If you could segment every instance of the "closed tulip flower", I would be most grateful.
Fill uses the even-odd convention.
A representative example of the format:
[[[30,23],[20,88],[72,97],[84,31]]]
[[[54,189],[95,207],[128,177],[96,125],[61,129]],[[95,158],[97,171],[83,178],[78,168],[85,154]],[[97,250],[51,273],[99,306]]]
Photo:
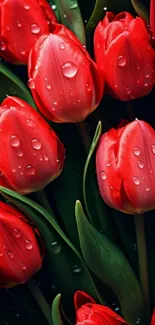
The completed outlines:
[[[25,282],[37,272],[41,268],[42,264],[42,247],[42,242],[38,231],[29,224],[27,219],[17,210],[7,204],[0,202],[0,287],[11,287],[17,284],[20,284]]]
[[[108,307],[97,304],[95,302],[90,296],[83,292],[78,291],[75,293],[74,300],[75,307],[76,313],[76,324],[79,325],[121,325],[128,324],[121,317],[109,308]]]
[[[18,63],[27,64],[28,54],[38,38],[45,33],[51,32],[56,21],[56,17],[47,0],[25,0],[27,1],[19,0],[0,0],[0,21],[1,25],[0,38],[0,55],[5,59],[13,63]]]
[[[96,155],[96,166],[97,176],[100,192],[104,201],[113,208],[130,214],[136,214],[155,209],[155,132],[150,125],[143,121],[136,120],[119,129],[112,129],[102,136],[99,143]]]
[[[64,26],[58,24],[52,34],[41,36],[30,53],[28,65],[29,75],[29,85],[32,91],[33,96],[36,103],[41,112],[49,119],[55,122],[61,123],[66,122],[78,122],[84,120],[96,108],[100,101],[103,93],[103,81],[99,70],[95,62],[90,57],[88,53],[74,34]]]
[[[43,188],[60,174],[63,168],[65,151],[63,146],[56,134],[39,114],[29,105],[24,101],[15,97],[9,97],[2,102],[0,109],[0,185],[12,188],[13,189],[20,193],[25,194],[37,191]]]
[[[126,12],[121,12],[115,16],[112,12],[107,12],[106,15],[96,28],[94,38],[94,48],[96,61],[102,72],[106,83],[108,92],[113,96],[123,101],[127,101],[133,99],[147,95],[152,90],[155,80],[155,53],[150,44],[150,39],[148,31],[144,21],[140,17],[135,18],[130,14]]]

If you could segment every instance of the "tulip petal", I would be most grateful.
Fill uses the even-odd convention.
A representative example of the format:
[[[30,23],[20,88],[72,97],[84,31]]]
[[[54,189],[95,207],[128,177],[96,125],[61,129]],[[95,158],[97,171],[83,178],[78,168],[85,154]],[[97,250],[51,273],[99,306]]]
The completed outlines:
[[[75,310],[79,309],[81,306],[87,303],[95,303],[95,300],[89,295],[85,292],[81,291],[76,291],[76,293],[74,295],[74,304]]]
[[[151,325],[155,325],[155,309],[154,309],[152,318],[151,323]]]

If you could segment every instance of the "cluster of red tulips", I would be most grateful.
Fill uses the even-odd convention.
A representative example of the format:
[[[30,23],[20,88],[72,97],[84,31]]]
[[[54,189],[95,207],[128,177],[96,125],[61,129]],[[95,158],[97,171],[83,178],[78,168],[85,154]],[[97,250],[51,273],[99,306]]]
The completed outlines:
[[[21,194],[25,195],[42,189],[53,180],[59,176],[64,166],[65,156],[65,148],[56,134],[45,120],[44,117],[55,123],[81,122],[98,107],[105,91],[117,100],[128,101],[147,95],[151,92],[155,84],[155,52],[153,35],[155,35],[155,0],[151,2],[150,29],[146,24],[143,19],[139,17],[135,18],[127,12],[122,12],[116,15],[111,12],[107,12],[103,20],[98,23],[94,35],[94,46],[95,62],[90,56],[85,47],[75,35],[66,27],[58,23],[56,16],[46,0],[0,0],[0,56],[10,63],[27,65],[29,78],[28,83],[35,103],[41,114],[20,98],[9,96],[1,103],[0,110],[0,185],[12,189]],[[99,187],[103,199],[110,207],[129,214],[139,214],[155,208],[155,132],[149,124],[140,120],[135,120],[117,129],[112,128],[101,137],[96,154],[96,168]],[[25,282],[41,268],[44,254],[44,246],[40,235],[38,231],[21,212],[7,204],[0,202],[0,287],[10,287]],[[128,323],[107,307],[96,304],[94,300],[86,294],[79,291],[75,295],[76,320],[77,324],[119,325]],[[155,325],[155,317],[153,316],[151,325]]]

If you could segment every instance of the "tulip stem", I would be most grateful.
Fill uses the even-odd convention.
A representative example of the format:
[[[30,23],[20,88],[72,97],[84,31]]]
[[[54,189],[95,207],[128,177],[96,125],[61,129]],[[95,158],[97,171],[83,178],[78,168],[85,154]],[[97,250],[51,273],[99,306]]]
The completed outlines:
[[[146,243],[145,229],[144,220],[144,215],[142,214],[138,214],[140,215],[135,215],[135,222],[137,241],[138,254],[139,264],[139,270],[140,280],[141,286],[143,290],[146,302],[146,305],[148,309],[148,313],[150,308],[149,305],[149,291],[148,272],[147,254]]]
[[[87,130],[86,125],[84,121],[77,123],[77,128],[78,126],[79,131],[83,144],[85,148],[86,153],[88,154],[91,144],[91,140],[89,134]]]
[[[28,287],[37,303],[39,306],[47,321],[49,325],[52,325],[51,313],[51,309],[48,303],[39,287],[36,283],[36,281],[31,278],[27,283]]]

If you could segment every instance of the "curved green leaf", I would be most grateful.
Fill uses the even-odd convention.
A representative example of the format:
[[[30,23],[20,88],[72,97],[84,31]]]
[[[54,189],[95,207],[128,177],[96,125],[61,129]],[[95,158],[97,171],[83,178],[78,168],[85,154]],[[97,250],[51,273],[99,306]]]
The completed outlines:
[[[61,295],[62,294],[58,294],[53,301],[52,306],[51,314],[52,318],[53,325],[63,325],[63,323],[60,311]]]
[[[28,102],[29,104],[35,108],[35,105],[30,93],[28,89],[27,89],[25,85],[12,71],[7,68],[4,64],[0,63],[0,79],[1,83],[0,92],[0,101],[1,101],[8,95],[17,96]]]
[[[112,289],[117,297],[119,301],[123,315],[127,322],[132,325],[136,324],[137,319],[140,319],[139,324],[144,325],[147,323],[148,319],[146,314],[145,305],[143,294],[139,284],[126,258],[116,245],[115,245],[105,236],[100,234],[88,221],[84,213],[80,202],[77,200],[76,207],[76,216],[77,224],[81,247],[85,261],[90,269],[98,278]]]
[[[144,19],[148,25],[149,23],[149,12],[145,5],[139,0],[131,0],[131,2],[135,11],[136,11],[137,15]]]

